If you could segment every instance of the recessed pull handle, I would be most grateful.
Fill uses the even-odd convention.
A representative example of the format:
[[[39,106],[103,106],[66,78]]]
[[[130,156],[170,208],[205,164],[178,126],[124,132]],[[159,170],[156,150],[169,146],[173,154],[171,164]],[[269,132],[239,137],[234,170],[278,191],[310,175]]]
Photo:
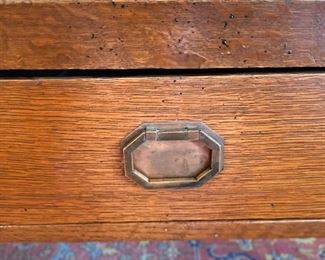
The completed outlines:
[[[203,184],[223,169],[223,157],[224,143],[221,137],[204,124],[197,122],[176,122],[172,123],[145,123],[141,125],[132,132],[123,140],[122,144],[123,160],[125,175],[140,185],[146,188],[196,187]]]

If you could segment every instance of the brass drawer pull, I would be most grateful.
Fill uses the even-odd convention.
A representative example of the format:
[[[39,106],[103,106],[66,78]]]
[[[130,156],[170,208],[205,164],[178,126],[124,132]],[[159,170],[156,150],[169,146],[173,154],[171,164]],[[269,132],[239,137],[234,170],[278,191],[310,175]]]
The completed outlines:
[[[141,125],[132,132],[123,140],[122,145],[123,159],[125,175],[144,187],[149,188],[191,187],[200,186],[223,169],[223,157],[224,143],[221,137],[204,124],[197,122],[175,122],[171,123],[156,123],[158,124],[145,123]]]

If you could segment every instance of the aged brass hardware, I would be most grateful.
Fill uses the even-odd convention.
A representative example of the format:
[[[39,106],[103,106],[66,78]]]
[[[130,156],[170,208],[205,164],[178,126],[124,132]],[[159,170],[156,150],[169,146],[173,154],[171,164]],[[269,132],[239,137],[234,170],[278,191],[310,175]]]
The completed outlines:
[[[208,127],[202,123],[196,122],[170,122],[166,123],[145,123],[141,125],[128,135],[122,142],[122,150],[125,175],[137,183],[146,188],[196,187],[203,184],[223,169],[223,157],[224,143],[222,138]]]

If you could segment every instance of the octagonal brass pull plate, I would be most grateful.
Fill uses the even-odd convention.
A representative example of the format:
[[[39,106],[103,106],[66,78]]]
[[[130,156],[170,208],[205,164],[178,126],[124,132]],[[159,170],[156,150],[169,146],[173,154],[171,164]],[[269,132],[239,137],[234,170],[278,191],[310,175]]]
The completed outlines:
[[[122,146],[123,160],[125,175],[140,185],[146,188],[196,187],[203,184],[223,169],[223,157],[224,143],[222,138],[203,123],[195,122],[174,122],[170,123],[145,123],[141,125],[128,135],[122,142]]]

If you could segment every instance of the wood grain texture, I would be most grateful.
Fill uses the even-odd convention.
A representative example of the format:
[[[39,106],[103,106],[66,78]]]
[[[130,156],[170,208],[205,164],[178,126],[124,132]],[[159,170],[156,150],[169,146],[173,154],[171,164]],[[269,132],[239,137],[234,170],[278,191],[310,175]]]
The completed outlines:
[[[277,221],[209,221],[167,222],[152,222],[130,223],[98,223],[51,225],[30,225],[8,226],[0,226],[0,242],[53,241],[96,241],[119,240],[144,240],[179,239],[232,238],[252,239],[261,238],[265,239],[269,238],[316,237],[325,237],[325,220],[289,220],[283,221],[279,220]]]
[[[265,75],[131,78],[0,80],[0,225],[12,225],[107,223],[154,222],[170,222],[299,219],[325,219],[325,74],[271,74]],[[146,190],[138,186],[124,176],[121,163],[120,142],[126,135],[142,122],[182,120],[201,120],[225,138],[225,170],[199,189]]]
[[[173,68],[282,67],[318,67],[325,66],[325,1],[211,1],[203,2],[181,1],[59,1],[15,1],[1,0],[0,5],[0,69],[96,69]]]

